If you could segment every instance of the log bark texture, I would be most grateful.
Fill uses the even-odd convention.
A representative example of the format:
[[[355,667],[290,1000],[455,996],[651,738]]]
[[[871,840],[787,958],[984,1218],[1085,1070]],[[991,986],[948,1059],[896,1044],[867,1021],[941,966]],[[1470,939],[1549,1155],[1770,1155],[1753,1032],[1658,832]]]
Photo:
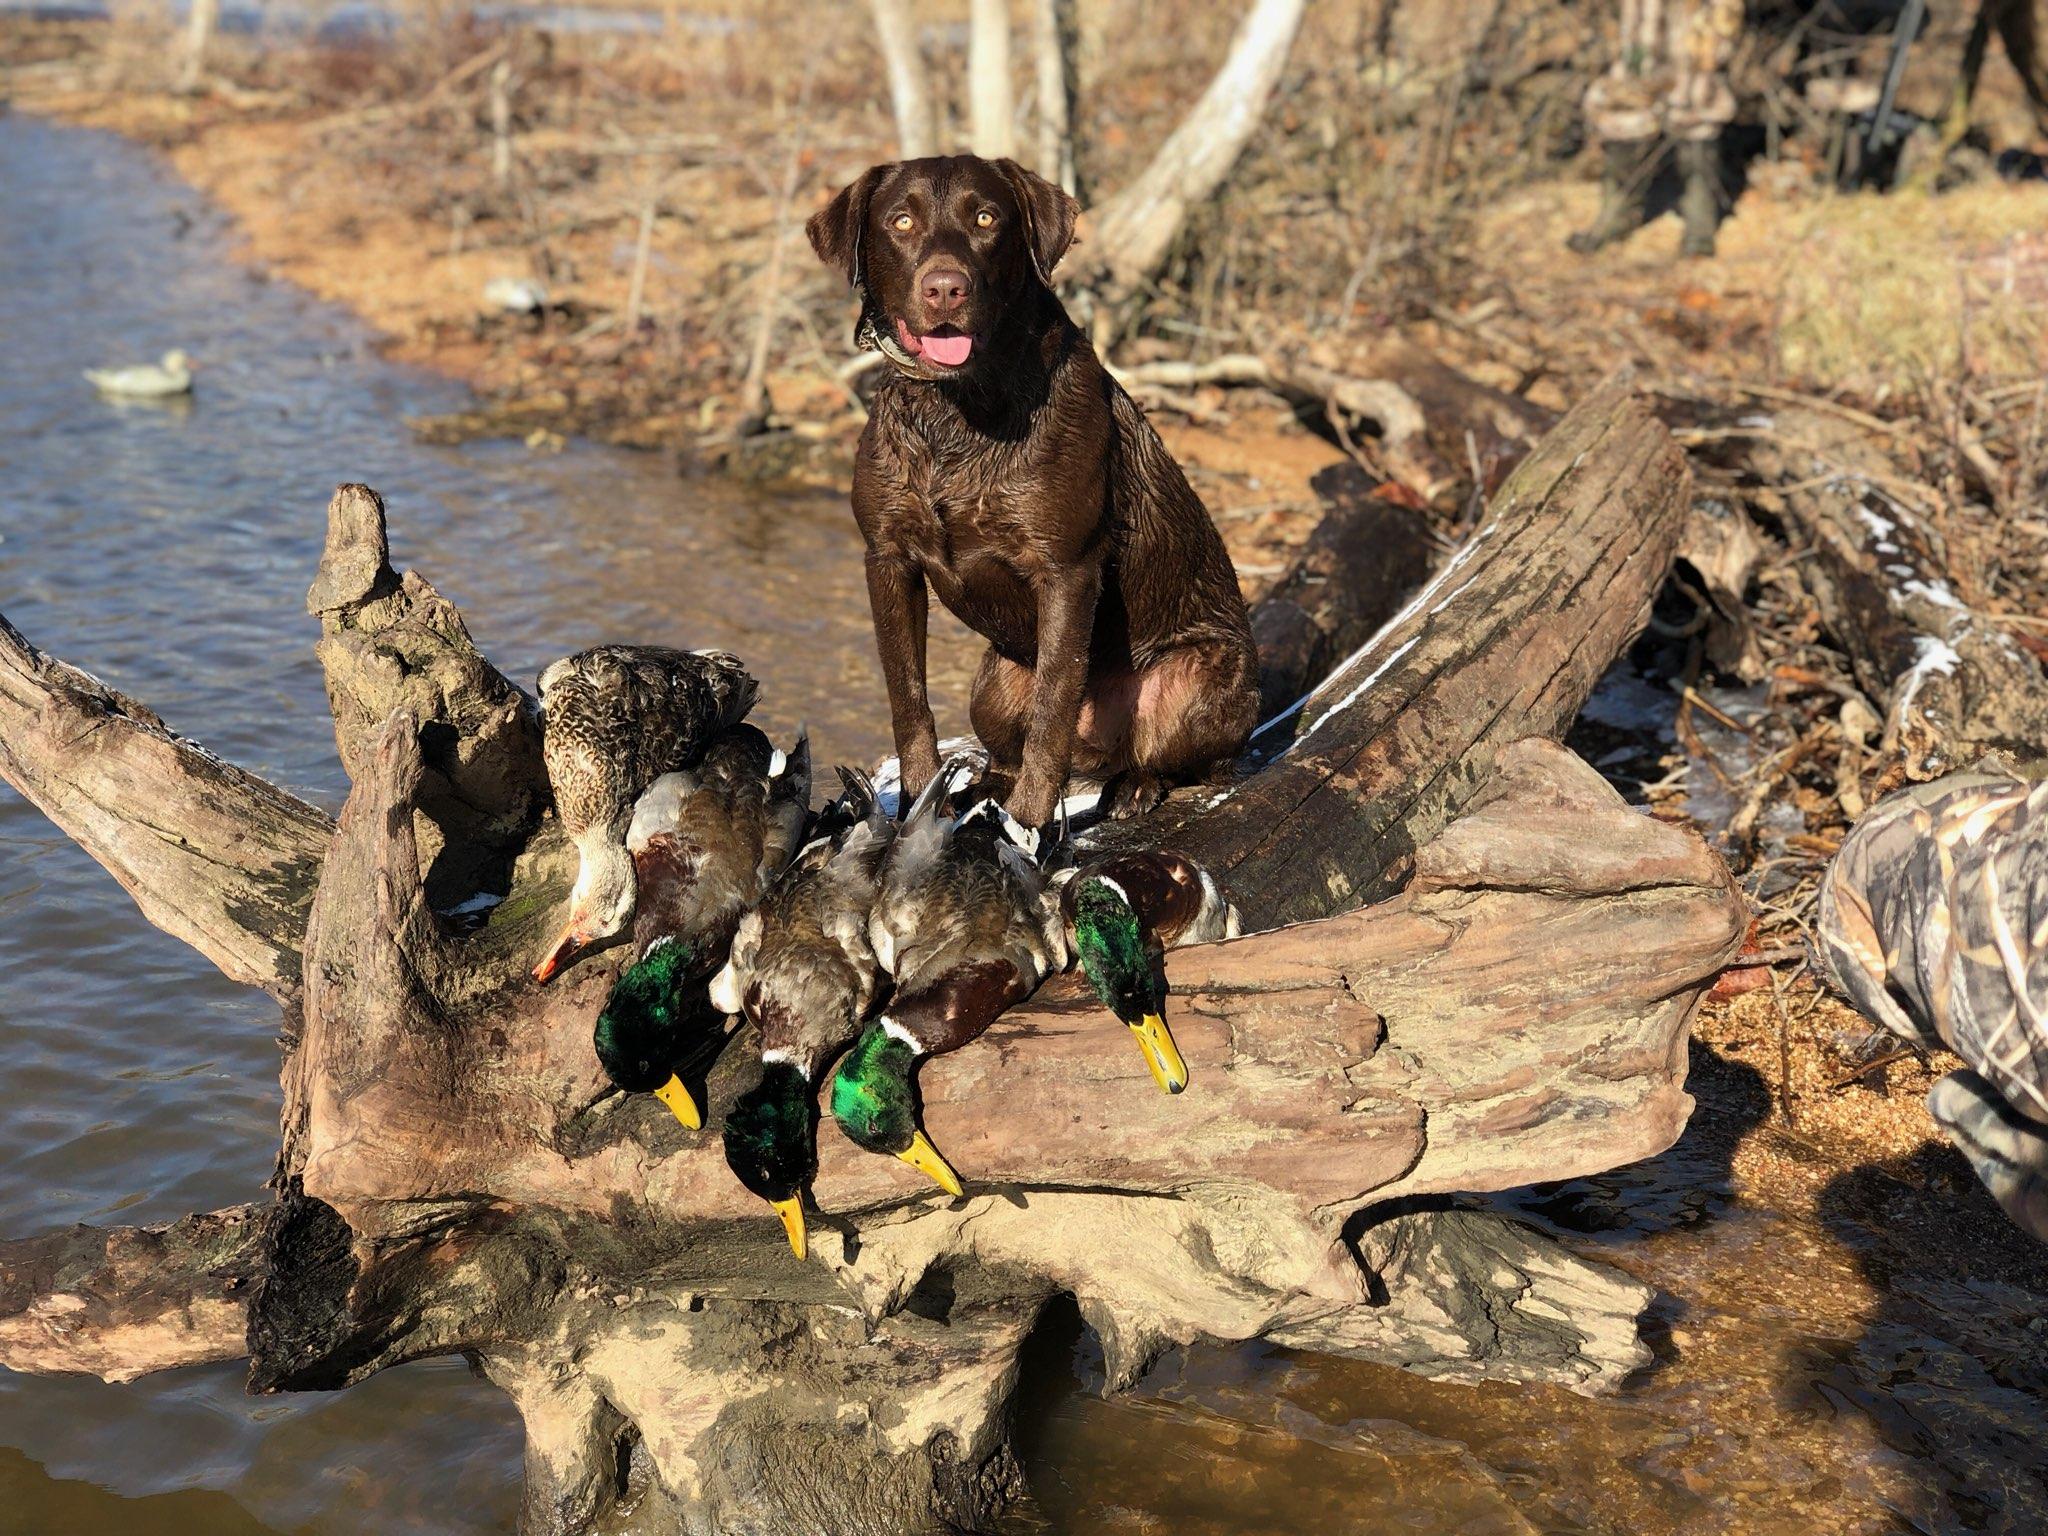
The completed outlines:
[[[1573,414],[1508,487],[1470,549],[1334,678],[1297,745],[1219,804],[1178,807],[1174,840],[1243,848],[1223,874],[1254,913],[1337,915],[1171,956],[1175,1028],[1195,1080],[1180,1097],[1158,1095],[1122,1027],[1066,978],[921,1075],[926,1125],[972,1185],[957,1202],[822,1127],[810,1263],[723,1167],[716,1124],[756,1071],[744,1038],[708,1070],[706,1132],[686,1133],[658,1103],[606,1093],[589,1035],[624,953],[615,946],[539,989],[526,972],[557,924],[575,859],[553,820],[532,821],[538,759],[530,712],[424,580],[389,570],[380,502],[360,486],[338,491],[312,602],[351,791],[325,851],[303,936],[303,1027],[288,1049],[276,1203],[147,1232],[79,1232],[0,1245],[0,1364],[124,1375],[247,1351],[255,1390],[338,1388],[422,1355],[467,1352],[516,1400],[528,1425],[526,1529],[589,1530],[630,1483],[676,1528],[898,1531],[982,1524],[1019,1485],[1004,1426],[1020,1348],[1045,1302],[1069,1292],[1102,1339],[1113,1388],[1176,1342],[1267,1338],[1449,1376],[1610,1387],[1648,1359],[1635,1325],[1649,1292],[1497,1216],[1414,1203],[1602,1170],[1668,1147],[1685,1123],[1685,1029],[1701,992],[1740,942],[1745,914],[1724,869],[1694,836],[1643,817],[1550,739],[1633,628],[1675,540],[1685,475],[1662,431],[1618,388]],[[93,736],[42,730],[40,712],[76,708],[74,674],[41,661],[29,675],[66,684],[26,701],[9,776],[62,784],[93,765]],[[1306,833],[1313,815],[1339,840],[1300,884],[1262,839]],[[156,784],[93,800],[77,826],[91,847],[104,817],[162,815]],[[439,914],[479,890],[504,895],[481,928],[458,930]],[[1298,802],[1253,834],[1247,810],[1273,775]],[[178,746],[122,713],[139,751]]]
[[[1473,536],[1399,615],[1302,700],[1291,725],[1268,734],[1280,755],[1231,788],[1180,802],[1185,825],[1143,837],[1163,836],[1210,867],[1238,897],[1251,929],[1316,918],[1386,896],[1405,878],[1417,847],[1443,829],[1494,774],[1501,750],[1522,736],[1560,736],[1609,664],[1642,629],[1683,530],[1691,493],[1691,469],[1668,433],[1622,381],[1612,382],[1576,407],[1506,481]]]
[[[155,713],[76,668],[46,656],[0,616],[0,775],[108,869],[154,924],[192,946],[230,977],[289,1000],[298,990],[300,944],[313,886],[334,823],[324,813],[176,735]]]

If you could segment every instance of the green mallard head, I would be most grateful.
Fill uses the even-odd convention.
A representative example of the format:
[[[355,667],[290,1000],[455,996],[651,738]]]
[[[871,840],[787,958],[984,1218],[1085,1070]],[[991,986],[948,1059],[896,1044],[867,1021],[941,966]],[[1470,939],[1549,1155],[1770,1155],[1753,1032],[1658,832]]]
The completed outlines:
[[[1188,1083],[1188,1071],[1163,1017],[1168,987],[1155,966],[1137,915],[1123,891],[1113,881],[1099,877],[1083,877],[1073,894],[1075,948],[1083,969],[1102,1003],[1131,1029],[1158,1084],[1167,1093],[1180,1093]]]
[[[693,1006],[702,987],[693,987],[691,973],[695,950],[687,941],[672,939],[656,944],[621,973],[593,1028],[593,1043],[598,1060],[611,1081],[624,1092],[652,1094],[666,1104],[686,1128],[701,1129],[702,1111],[674,1070],[686,1050],[699,1009]]]
[[[925,1174],[953,1197],[964,1194],[958,1175],[918,1127],[913,1075],[917,1056],[908,1042],[889,1030],[885,1019],[868,1026],[833,1076],[830,1101],[834,1118],[849,1138],[868,1151],[896,1156]]]
[[[792,1249],[800,1260],[807,1256],[807,1238],[800,1194],[815,1172],[815,1139],[812,1121],[813,1099],[807,1078],[787,1061],[767,1062],[761,1082],[736,1101],[724,1121],[723,1136],[726,1162],[744,1186],[773,1206],[782,1220]]]

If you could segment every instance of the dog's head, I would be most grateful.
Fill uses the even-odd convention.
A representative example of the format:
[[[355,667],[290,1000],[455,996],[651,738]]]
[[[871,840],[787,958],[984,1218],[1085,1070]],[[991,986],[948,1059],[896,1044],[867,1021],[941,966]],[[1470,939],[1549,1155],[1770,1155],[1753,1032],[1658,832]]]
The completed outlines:
[[[1035,289],[1049,286],[1051,274],[1071,243],[1078,206],[1063,190],[1010,160],[954,156],[877,165],[841,191],[807,223],[807,235],[821,260],[842,272],[860,297],[873,342],[900,368],[923,377],[954,377],[972,369],[1002,332],[1006,315]]]

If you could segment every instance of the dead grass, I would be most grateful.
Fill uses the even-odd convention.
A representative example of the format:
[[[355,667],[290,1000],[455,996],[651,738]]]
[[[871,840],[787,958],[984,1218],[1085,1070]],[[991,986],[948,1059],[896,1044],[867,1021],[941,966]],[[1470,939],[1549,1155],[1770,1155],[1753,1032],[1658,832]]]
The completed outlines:
[[[1925,378],[1971,376],[1989,383],[2041,377],[2048,354],[2048,185],[2007,185],[1993,182],[1936,195],[1921,191],[1825,198],[1787,217],[1776,363],[1784,373],[1822,388],[1878,398],[1911,389]]]

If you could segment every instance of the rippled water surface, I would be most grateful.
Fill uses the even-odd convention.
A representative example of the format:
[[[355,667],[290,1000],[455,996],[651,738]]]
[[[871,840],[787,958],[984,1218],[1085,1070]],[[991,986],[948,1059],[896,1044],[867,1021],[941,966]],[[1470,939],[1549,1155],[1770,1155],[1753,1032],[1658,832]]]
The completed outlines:
[[[782,732],[807,719],[822,758],[872,759],[883,747],[855,533],[839,496],[753,497],[724,482],[688,482],[663,457],[583,448],[541,457],[509,444],[442,450],[414,443],[401,417],[464,404],[459,387],[382,362],[357,322],[231,260],[232,236],[208,205],[121,141],[0,114],[0,610],[35,643],[147,702],[182,732],[332,809],[344,791],[303,603],[336,482],[367,480],[390,501],[395,563],[416,567],[459,602],[485,651],[523,682],[547,659],[603,637],[728,646],[763,663],[762,720]],[[153,1222],[258,1196],[276,1150],[276,1008],[148,926],[105,873],[8,789],[0,790],[0,1235],[23,1235],[74,1222]],[[162,1530],[479,1531],[508,1528],[516,1510],[518,1425],[504,1399],[455,1361],[406,1368],[345,1397],[248,1399],[237,1367],[195,1371],[127,1387],[1,1376],[0,1531],[115,1531],[139,1516],[89,1486],[133,1496],[183,1489],[227,1491],[164,1504]],[[201,370],[191,403],[110,405],[79,377],[83,367],[153,359],[172,345],[191,351]]]
[[[355,322],[237,264],[219,218],[132,146],[0,115],[0,609],[34,641],[146,701],[184,732],[331,808],[343,790],[302,605],[335,482],[366,479],[391,500],[395,553],[461,603],[485,651],[523,680],[548,658],[602,637],[730,646],[756,661],[771,728],[810,722],[823,760],[872,758],[885,735],[853,533],[839,496],[764,496],[677,476],[666,460],[579,447],[553,458],[498,444],[449,451],[416,445],[401,416],[461,405],[456,387],[382,363]],[[1552,1390],[1446,1388],[1370,1367],[1242,1348],[1176,1355],[1124,1399],[1096,1400],[1097,1363],[1075,1320],[1055,1318],[1034,1345],[1019,1437],[1036,1498],[1018,1530],[1242,1536],[1268,1532],[1587,1533],[2044,1531],[2041,1484],[2043,1336],[2032,1293],[1911,1277],[1878,1309],[1855,1254],[1812,1226],[1733,1207],[1711,1135],[1648,1169],[1555,1193],[1538,1212],[1666,1290],[1649,1322],[1660,1364],[1620,1398],[1594,1403]],[[0,792],[0,1236],[26,1235],[73,1222],[153,1222],[254,1197],[271,1170],[278,1099],[273,1007],[147,926],[105,874],[8,790]],[[124,1387],[0,1374],[0,1530],[39,1534],[508,1531],[516,1518],[519,1432],[508,1402],[455,1361],[404,1367],[343,1395],[246,1398],[237,1366],[186,1371]],[[80,368],[150,358],[176,344],[201,361],[192,404],[119,407],[95,399]],[[968,651],[942,635],[934,691],[944,725],[957,725]],[[1711,1062],[1723,1105],[1761,1101],[1754,1073]]]

